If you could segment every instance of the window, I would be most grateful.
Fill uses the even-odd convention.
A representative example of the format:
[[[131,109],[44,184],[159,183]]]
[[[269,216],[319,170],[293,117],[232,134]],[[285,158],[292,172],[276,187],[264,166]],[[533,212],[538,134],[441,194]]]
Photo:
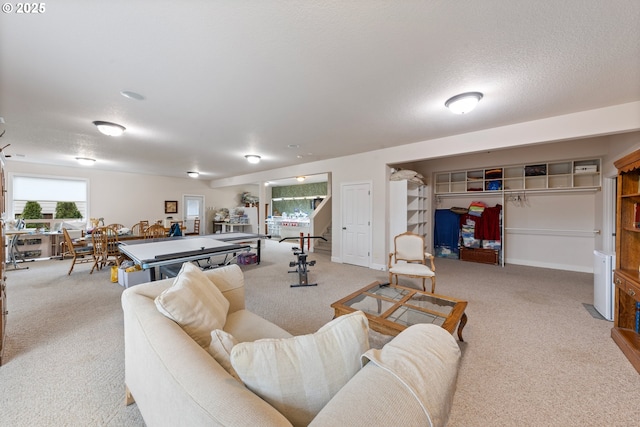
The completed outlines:
[[[88,190],[89,184],[87,179],[64,178],[28,175],[12,175],[12,210],[15,217],[23,212],[24,207],[27,201],[36,201],[40,203],[42,209],[43,217],[52,219],[55,215],[56,206],[57,202],[75,202],[77,207],[83,218],[87,218],[88,212]]]

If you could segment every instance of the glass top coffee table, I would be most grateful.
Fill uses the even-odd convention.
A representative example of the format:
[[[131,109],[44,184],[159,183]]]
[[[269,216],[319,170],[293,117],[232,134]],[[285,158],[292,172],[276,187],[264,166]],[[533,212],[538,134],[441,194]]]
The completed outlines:
[[[468,319],[464,311],[468,302],[449,297],[400,286],[375,282],[332,304],[336,317],[359,310],[363,311],[369,320],[369,324],[372,329],[383,334],[395,336],[411,325],[421,323],[432,323],[440,326],[452,334],[457,329],[458,340],[463,341],[462,331]]]

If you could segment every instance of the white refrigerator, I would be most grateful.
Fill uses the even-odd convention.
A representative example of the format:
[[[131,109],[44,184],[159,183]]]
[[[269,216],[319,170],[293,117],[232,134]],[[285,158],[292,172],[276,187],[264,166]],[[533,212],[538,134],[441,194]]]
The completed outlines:
[[[613,271],[615,264],[615,254],[596,250],[595,249],[594,254],[594,307],[606,320],[613,321],[614,305],[614,294]]]

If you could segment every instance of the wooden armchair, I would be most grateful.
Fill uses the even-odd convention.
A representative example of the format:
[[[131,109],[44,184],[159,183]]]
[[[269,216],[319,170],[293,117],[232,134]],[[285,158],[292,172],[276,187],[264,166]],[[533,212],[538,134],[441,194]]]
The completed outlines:
[[[426,291],[425,281],[428,277],[432,283],[431,293],[434,293],[436,284],[434,259],[433,255],[425,251],[425,246],[424,237],[410,232],[406,232],[394,237],[394,252],[389,254],[388,270],[389,272],[389,281],[391,284],[393,276],[395,276],[395,284],[398,284],[398,275],[422,279],[422,288]],[[430,259],[430,268],[427,264],[426,259]]]
[[[62,230],[64,238],[65,249],[63,252],[63,259],[65,253],[73,257],[71,265],[67,275],[70,275],[76,263],[87,263],[93,261],[93,250],[91,247],[78,243],[74,243],[65,227]]]

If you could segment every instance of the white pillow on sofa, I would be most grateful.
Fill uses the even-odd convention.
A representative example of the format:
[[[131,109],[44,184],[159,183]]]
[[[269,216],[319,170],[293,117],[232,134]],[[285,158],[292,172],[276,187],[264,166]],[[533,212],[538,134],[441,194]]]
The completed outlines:
[[[311,421],[329,401],[361,368],[361,355],[369,349],[367,317],[360,311],[333,319],[315,333],[283,339],[263,339],[252,342],[239,343],[231,349],[231,364],[245,385],[279,411],[295,426],[307,426]]]
[[[186,261],[175,279],[173,285],[156,297],[155,302],[156,306],[160,312],[180,325],[187,334],[191,337],[201,346],[205,349],[211,342],[211,330],[222,329],[225,323],[230,303],[212,281],[196,266]]]

